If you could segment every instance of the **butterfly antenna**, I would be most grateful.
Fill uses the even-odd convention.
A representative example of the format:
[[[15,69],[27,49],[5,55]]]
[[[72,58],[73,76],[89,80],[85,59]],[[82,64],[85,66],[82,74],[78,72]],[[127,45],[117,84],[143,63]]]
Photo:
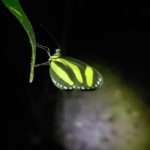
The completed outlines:
[[[54,42],[59,49],[60,47],[60,45],[52,33],[47,30],[45,26],[44,28],[44,25],[40,24],[40,26],[49,36]]]
[[[49,47],[41,45],[42,44],[37,43],[37,47],[47,52],[47,53],[49,57],[51,56]]]

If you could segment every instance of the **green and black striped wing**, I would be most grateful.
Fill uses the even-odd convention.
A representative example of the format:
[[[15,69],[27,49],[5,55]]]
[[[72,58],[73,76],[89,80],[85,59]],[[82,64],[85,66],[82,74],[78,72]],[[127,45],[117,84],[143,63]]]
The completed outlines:
[[[103,80],[102,76],[96,69],[81,61],[70,57],[60,57],[56,59],[52,59],[50,63],[50,74],[52,81],[57,88],[64,90],[90,90],[95,89],[101,86],[103,82]]]

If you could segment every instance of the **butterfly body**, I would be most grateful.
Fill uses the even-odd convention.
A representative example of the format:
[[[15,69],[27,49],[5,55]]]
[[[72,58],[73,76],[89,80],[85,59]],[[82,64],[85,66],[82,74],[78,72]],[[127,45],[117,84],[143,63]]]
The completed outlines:
[[[49,64],[50,66],[49,71],[52,81],[57,88],[64,90],[93,90],[101,86],[103,82],[103,80],[102,76],[96,69],[85,63],[77,59],[76,59],[69,57],[62,56],[60,52],[60,49],[56,49],[56,53],[49,58]]]

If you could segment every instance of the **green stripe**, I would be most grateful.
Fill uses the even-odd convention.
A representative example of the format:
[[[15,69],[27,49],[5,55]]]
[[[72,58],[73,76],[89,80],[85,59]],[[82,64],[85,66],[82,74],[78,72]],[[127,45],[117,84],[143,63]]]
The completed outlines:
[[[65,59],[61,58],[59,58],[55,61],[57,61],[69,67],[70,67],[78,81],[81,83],[83,83],[83,80],[81,72],[78,66]]]
[[[89,87],[91,87],[93,84],[93,71],[92,67],[88,66],[86,66],[85,72],[86,82]]]
[[[52,60],[51,64],[51,68],[59,78],[60,78],[67,83],[72,86],[74,83],[73,82],[65,71],[54,62]]]

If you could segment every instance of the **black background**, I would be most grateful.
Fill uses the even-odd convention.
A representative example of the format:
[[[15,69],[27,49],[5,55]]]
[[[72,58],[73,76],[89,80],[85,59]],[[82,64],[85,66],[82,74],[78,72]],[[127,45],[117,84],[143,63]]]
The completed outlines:
[[[87,60],[95,60],[106,63],[111,68],[115,68],[123,75],[124,79],[135,84],[137,86],[141,88],[145,102],[149,104],[150,72],[149,62],[150,58],[149,52],[150,48],[150,8],[130,4],[112,3],[104,3],[97,1],[74,0],[36,1],[37,0],[29,1],[22,0],[21,2],[24,9],[31,21],[37,37],[37,41],[44,45],[48,46],[53,50],[56,46],[53,41],[43,29],[40,25],[41,24],[52,34],[53,34],[62,47],[64,54]],[[1,45],[4,45],[2,53],[1,71],[3,76],[2,81],[4,90],[2,100],[7,103],[5,111],[8,117],[8,145],[9,149],[61,149],[61,148],[55,139],[54,126],[54,115],[56,102],[56,98],[58,91],[52,84],[49,77],[47,68],[38,68],[35,74],[35,80],[33,84],[28,84],[29,68],[31,53],[30,47],[27,36],[23,29],[17,21],[2,4],[0,4],[1,16]],[[37,61],[40,62],[47,60],[47,56],[44,52],[38,51],[37,57]],[[50,102],[48,99],[52,97]]]

